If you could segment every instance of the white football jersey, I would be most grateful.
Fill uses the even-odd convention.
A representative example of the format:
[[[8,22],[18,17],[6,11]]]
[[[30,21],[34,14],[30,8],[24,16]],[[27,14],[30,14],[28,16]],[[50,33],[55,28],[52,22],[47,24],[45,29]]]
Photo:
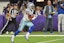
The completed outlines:
[[[11,10],[11,16],[12,18],[16,18],[16,14],[19,12],[16,10]]]
[[[28,17],[28,14],[31,15],[33,14],[34,10],[30,10],[28,7],[25,11],[21,11],[23,12],[23,19],[26,21],[30,21]]]

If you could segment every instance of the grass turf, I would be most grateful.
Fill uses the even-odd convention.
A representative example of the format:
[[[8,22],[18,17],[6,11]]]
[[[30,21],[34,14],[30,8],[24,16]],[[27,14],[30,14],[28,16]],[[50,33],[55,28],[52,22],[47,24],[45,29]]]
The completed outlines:
[[[29,37],[29,41],[27,41],[24,37],[24,36],[20,37],[16,37],[14,42],[17,43],[64,43],[64,37],[63,36],[31,36]],[[7,37],[2,36],[4,37],[0,37],[0,43],[11,43],[11,40],[10,39],[12,38],[7,36]],[[44,32],[32,32],[31,35],[44,35]],[[54,34],[52,35],[63,35],[63,33],[54,32]],[[21,32],[20,35],[25,35],[27,33],[25,32]],[[51,35],[50,32],[47,32],[47,35]],[[7,34],[10,35],[10,34],[11,33]],[[7,35],[5,34],[4,34],[2,35]],[[57,39],[58,39],[58,40],[57,41]]]
[[[57,36],[52,36],[50,37],[49,36],[47,37],[45,36],[44,38],[43,36],[38,37],[38,36],[36,37],[36,36],[31,36],[29,37],[29,41],[27,41],[23,36],[22,37],[17,37],[15,38],[15,41],[14,41],[15,43],[64,43],[64,39],[63,39],[64,37],[60,37],[60,36],[57,37]],[[0,43],[11,43],[11,41],[10,41],[10,37],[0,37]],[[61,39],[61,40],[56,40],[56,39]],[[56,41],[51,41],[51,40],[56,40]],[[47,41],[49,41],[47,42]],[[51,41],[51,42],[50,41]]]

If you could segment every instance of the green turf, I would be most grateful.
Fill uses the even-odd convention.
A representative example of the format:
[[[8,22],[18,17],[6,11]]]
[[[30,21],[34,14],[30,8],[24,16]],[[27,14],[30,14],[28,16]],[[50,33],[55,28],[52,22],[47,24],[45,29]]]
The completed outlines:
[[[33,37],[29,37],[29,41],[28,41],[23,37],[16,37],[14,42],[17,43],[35,43],[40,42],[44,43],[42,42],[51,43],[64,43],[64,39],[63,40],[59,40],[51,42],[45,42],[47,41],[59,39],[63,39],[64,37],[52,37],[54,36],[50,37],[42,37],[44,36],[39,37],[31,36]],[[11,43],[10,38],[11,37],[0,37],[0,43]]]
[[[46,37],[48,36],[43,37],[45,36],[36,37],[38,36],[31,36],[30,38],[29,36],[29,41],[28,41],[23,37],[16,37],[14,42],[17,43],[38,43],[39,42],[44,43],[42,42],[49,43],[64,43],[64,39],[61,38],[64,38],[64,37],[61,37],[57,36],[59,37],[55,36],[57,37],[51,36]],[[10,38],[11,37],[0,37],[0,43],[11,43]],[[32,32],[31,35],[44,35],[46,33],[42,32]],[[54,32],[53,35],[64,35],[64,33],[62,33]],[[25,32],[21,32],[20,35],[25,35],[27,33]],[[51,33],[49,32],[47,32],[46,35],[51,35]],[[61,39],[63,40],[52,41],[50,40],[56,40],[57,39]],[[47,41],[51,41],[51,42],[47,42]],[[8,36],[10,34],[9,32]],[[5,35],[7,34],[2,34]]]
[[[48,35],[51,35],[51,33],[49,32],[46,33],[42,31],[37,31],[39,32],[32,32],[31,35],[35,35],[33,34],[38,35],[46,35],[44,34]],[[54,33],[53,31],[53,35],[64,35],[64,33],[60,32],[60,33],[55,31]],[[22,32],[18,34],[23,35],[27,33],[28,32]],[[10,31],[9,34],[7,35],[10,35]],[[3,36],[5,34],[4,32]]]

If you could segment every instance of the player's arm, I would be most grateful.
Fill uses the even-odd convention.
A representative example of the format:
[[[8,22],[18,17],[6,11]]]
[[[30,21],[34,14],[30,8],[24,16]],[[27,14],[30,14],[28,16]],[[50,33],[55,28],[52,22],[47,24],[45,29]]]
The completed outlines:
[[[43,14],[46,18],[46,12],[45,14],[46,8],[46,7],[45,5],[43,12]]]
[[[60,4],[61,8],[63,8],[64,10],[64,4]]]

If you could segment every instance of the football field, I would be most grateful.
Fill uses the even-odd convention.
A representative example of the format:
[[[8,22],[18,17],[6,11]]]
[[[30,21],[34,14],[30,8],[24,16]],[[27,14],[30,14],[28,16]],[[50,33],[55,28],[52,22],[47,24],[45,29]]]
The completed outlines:
[[[37,31],[36,33],[35,32],[33,33],[29,36],[29,41],[26,40],[23,34],[22,35],[19,35],[15,39],[14,43],[64,43],[64,35],[43,35],[43,34],[41,34],[41,32],[40,32],[40,35],[37,35],[37,34],[39,34]],[[11,40],[10,39],[11,39],[11,35],[0,35],[0,43],[11,43]],[[56,34],[58,34],[56,33]],[[36,34],[36,35],[35,34]]]

